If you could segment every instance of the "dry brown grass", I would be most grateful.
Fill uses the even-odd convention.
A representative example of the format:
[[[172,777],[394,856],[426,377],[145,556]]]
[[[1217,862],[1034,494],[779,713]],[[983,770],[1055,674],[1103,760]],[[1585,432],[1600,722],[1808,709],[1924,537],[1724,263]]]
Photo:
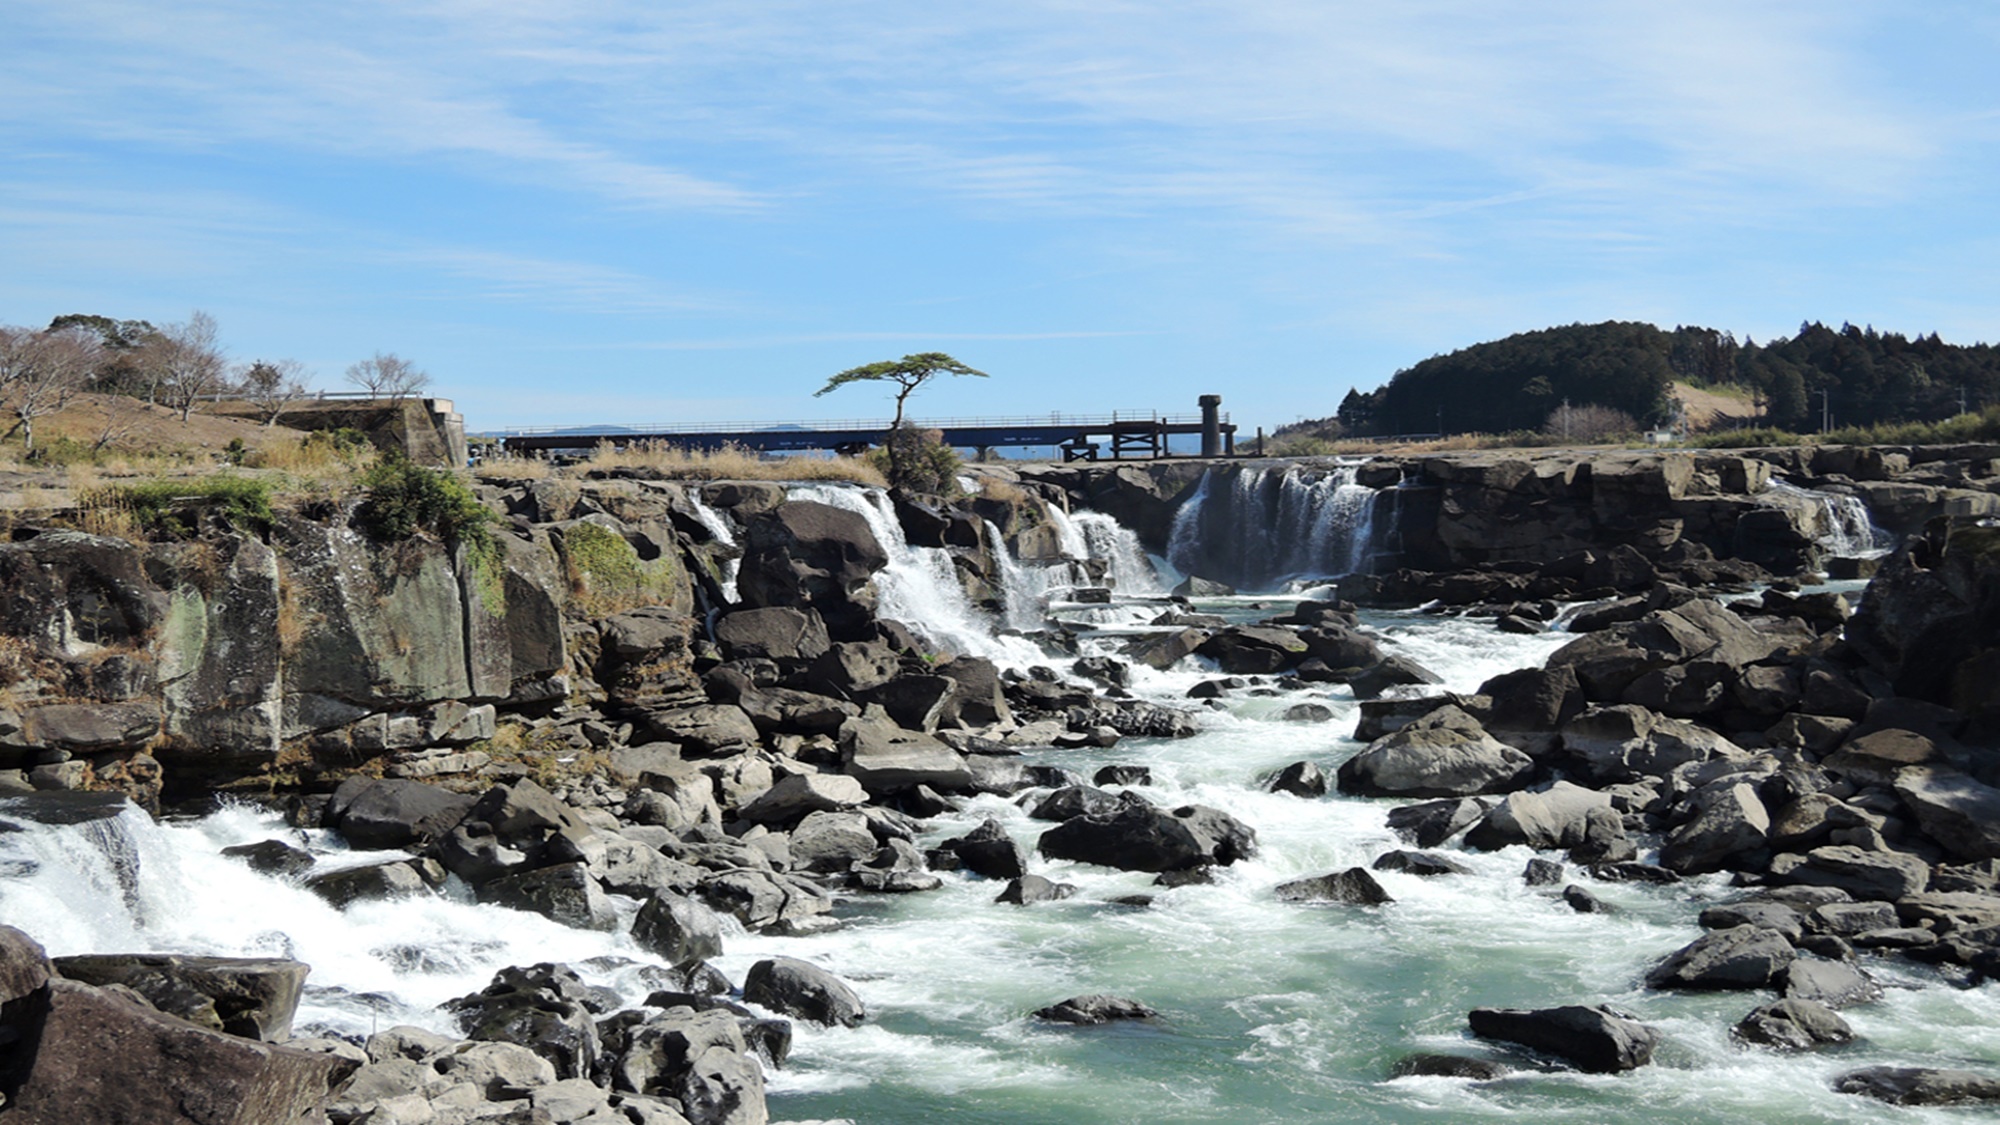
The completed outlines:
[[[801,457],[767,459],[753,451],[730,447],[719,450],[692,450],[654,443],[640,443],[620,449],[606,443],[600,444],[587,463],[592,469],[647,468],[677,479],[704,480],[758,480],[781,481],[839,480],[879,486],[887,484],[879,471],[858,459],[845,457],[823,458]]]
[[[473,476],[479,480],[494,483],[510,483],[546,479],[558,471],[551,462],[537,458],[503,455],[482,458],[473,468]]]

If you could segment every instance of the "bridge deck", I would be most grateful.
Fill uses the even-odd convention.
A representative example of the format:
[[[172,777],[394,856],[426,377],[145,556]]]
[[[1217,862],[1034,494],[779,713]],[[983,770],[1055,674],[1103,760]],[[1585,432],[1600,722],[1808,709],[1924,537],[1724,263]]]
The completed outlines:
[[[880,443],[891,426],[890,420],[845,422],[741,423],[607,428],[595,431],[538,429],[513,430],[497,435],[508,452],[591,449],[602,443],[623,446],[650,443],[703,451],[730,447],[773,452],[824,450],[855,452]],[[1054,415],[1018,418],[976,418],[909,421],[912,427],[940,431],[945,444],[960,448],[1044,446],[1064,447],[1066,456],[1096,459],[1098,441],[1108,441],[1114,460],[1128,455],[1159,457],[1167,454],[1167,439],[1173,435],[1200,435],[1203,429],[1199,416],[1167,416],[1120,412],[1111,415],[1082,417]],[[1224,420],[1219,428],[1232,449],[1236,426]]]

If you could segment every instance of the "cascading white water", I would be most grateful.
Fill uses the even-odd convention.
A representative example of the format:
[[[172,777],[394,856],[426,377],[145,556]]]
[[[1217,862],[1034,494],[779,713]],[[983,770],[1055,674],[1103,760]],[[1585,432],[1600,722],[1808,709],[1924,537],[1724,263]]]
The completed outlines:
[[[1184,574],[1193,574],[1197,568],[1202,528],[1202,519],[1213,483],[1214,469],[1205,469],[1194,490],[1176,509],[1170,529],[1167,556],[1169,564]]]
[[[1303,464],[1248,466],[1236,470],[1226,493],[1213,491],[1211,470],[1205,473],[1192,495],[1176,511],[1167,558],[1177,569],[1253,589],[1273,589],[1295,580],[1333,577],[1364,570],[1370,557],[1377,490],[1357,483],[1361,462],[1339,462],[1328,468]]]
[[[1050,512],[1060,531],[1063,549],[1071,558],[1103,560],[1107,565],[1106,575],[1115,593],[1130,597],[1157,597],[1165,595],[1167,590],[1135,533],[1103,513],[1086,511],[1069,514],[1051,506]]]
[[[560,959],[632,1003],[646,996],[645,964],[653,959],[622,934],[575,930],[533,914],[475,903],[461,884],[445,896],[362,902],[340,910],[293,880],[256,873],[244,861],[219,855],[222,847],[280,837],[319,854],[318,871],[405,857],[403,852],[351,853],[331,832],[286,830],[272,812],[234,805],[199,821],[158,823],[129,803],[114,816],[71,824],[45,822],[34,798],[0,798],[0,872],[0,921],[25,929],[53,955],[134,952],[296,958],[313,967],[297,1026],[361,1036],[402,1022],[453,1033],[454,1021],[436,1005],[484,987],[499,968]]]
[[[1044,657],[1031,642],[994,634],[993,622],[974,605],[960,580],[950,554],[942,548],[914,547],[908,543],[889,497],[880,490],[828,485],[797,485],[788,490],[790,499],[813,501],[855,512],[864,518],[889,559],[887,566],[873,577],[880,616],[902,622],[927,641],[953,653],[982,656],[1010,666],[1039,663]]]
[[[690,488],[686,494],[695,515],[716,541],[734,549],[738,545],[734,532],[725,518],[704,503],[697,489]],[[723,594],[728,602],[735,603],[738,599],[737,579],[740,568],[740,558],[732,556],[721,563],[721,583]]]
[[[1644,988],[1645,971],[1699,934],[1699,908],[1741,894],[1720,874],[1662,887],[1568,875],[1617,910],[1583,915],[1521,878],[1527,848],[1484,853],[1441,845],[1467,871],[1437,878],[1379,872],[1394,901],[1376,908],[1282,903],[1277,883],[1367,863],[1401,843],[1384,825],[1388,802],[1335,795],[1310,800],[1268,791],[1262,777],[1294,760],[1331,770],[1360,747],[1348,738],[1360,706],[1340,688],[1279,695],[1231,694],[1192,739],[1127,741],[1109,749],[1030,751],[1026,761],[1090,774],[1109,763],[1146,765],[1151,780],[1128,788],[1156,804],[1214,806],[1256,829],[1260,851],[1201,885],[1159,887],[1150,874],[1047,859],[1032,848],[1045,829],[1013,798],[976,794],[922,826],[922,848],[994,820],[1023,847],[1034,873],[1075,886],[1072,898],[1020,907],[994,901],[999,882],[948,870],[937,892],[846,899],[840,929],[808,935],[745,934],[728,921],[720,970],[739,983],[757,959],[804,957],[852,981],[871,1011],[860,1028],[797,1026],[792,1061],[768,1076],[773,1117],[896,1122],[973,1117],[994,1121],[1319,1122],[1418,1125],[1444,1120],[1514,1120],[1563,1125],[1733,1125],[1737,1122],[1962,1122],[1970,1109],[1884,1106],[1833,1090],[1833,1075],[1870,1064],[2000,1069],[2000,983],[1952,988],[1931,968],[1867,954],[1860,963],[1889,986],[1883,1000],[1846,1009],[1858,1040],[1837,1053],[1775,1053],[1734,1043],[1727,1028],[1769,993],[1674,993]],[[330,833],[289,831],[273,813],[233,806],[195,822],[156,824],[133,809],[94,823],[0,825],[0,922],[25,928],[55,953],[155,951],[300,958],[313,966],[299,1026],[360,1035],[401,1022],[455,1032],[437,1002],[482,988],[499,967],[560,960],[635,1006],[651,990],[650,958],[619,933],[572,930],[526,912],[477,904],[455,883],[445,895],[331,907],[291,880],[257,874],[219,849],[279,835],[313,848],[324,866],[388,858],[392,853],[347,853]],[[1667,1038],[1654,1064],[1621,1076],[1587,1075],[1525,1063],[1500,1082],[1388,1077],[1392,1062],[1410,1051],[1499,1054],[1466,1036],[1467,1009],[1602,1002],[1629,1009]],[[1503,634],[1474,619],[1366,611],[1363,623],[1463,694],[1499,671],[1541,664],[1565,636]],[[1063,997],[1094,991],[1138,997],[1163,1013],[1140,1027],[1046,1027],[1028,1014]],[[1206,674],[1189,661],[1164,672],[1135,668],[1137,694],[1170,705]],[[1336,713],[1329,724],[1283,721],[1284,707],[1312,697]],[[891,518],[876,530],[892,557],[912,555]],[[1242,597],[1203,605],[1244,618],[1268,615]],[[868,497],[804,496],[867,514]],[[1116,639],[1093,636],[1085,650],[1116,653]]]
[[[1821,531],[1817,541],[1828,555],[1836,557],[1862,557],[1884,553],[1894,546],[1894,536],[1875,525],[1865,503],[1857,497],[1848,494],[1805,488],[1774,477],[1762,494],[1768,502],[1784,503],[1803,501],[1819,506]]]

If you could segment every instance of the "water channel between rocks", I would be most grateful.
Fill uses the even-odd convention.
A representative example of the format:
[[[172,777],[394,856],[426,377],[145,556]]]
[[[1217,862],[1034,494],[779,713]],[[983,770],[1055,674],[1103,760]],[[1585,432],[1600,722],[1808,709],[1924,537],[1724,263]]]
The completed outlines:
[[[1552,889],[1524,885],[1527,849],[1453,853],[1472,873],[1427,879],[1386,871],[1379,878],[1396,902],[1379,908],[1281,904],[1272,888],[1289,879],[1360,865],[1402,844],[1384,825],[1393,802],[1334,796],[1310,800],[1263,791],[1267,774],[1304,758],[1328,770],[1361,748],[1351,737],[1359,707],[1342,687],[1321,694],[1234,695],[1196,737],[1033,755],[1087,777],[1110,762],[1148,766],[1140,794],[1159,805],[1210,804],[1256,829],[1259,854],[1218,871],[1214,884],[1159,889],[1149,875],[1033,858],[1034,872],[1078,887],[1074,898],[1024,907],[994,903],[1000,884],[951,871],[935,893],[844,898],[839,929],[801,938],[730,932],[717,965],[737,982],[754,961],[780,953],[815,961],[852,982],[871,1008],[857,1030],[799,1027],[790,1065],[770,1075],[772,1117],[1018,1122],[1334,1121],[1841,1122],[1967,1120],[1954,1110],[1894,1110],[1830,1090],[1832,1075],[1870,1064],[2000,1067],[2000,986],[1954,989],[1906,961],[1871,961],[1888,997],[1845,1012],[1860,1039],[1845,1051],[1784,1056],[1733,1045],[1727,1029],[1764,995],[1647,992],[1644,972],[1697,934],[1700,906],[1735,896],[1722,875],[1661,887],[1593,882],[1578,869],[1569,874],[1614,908],[1613,914],[1575,914]],[[298,1026],[361,1035],[401,1022],[454,1031],[436,1003],[481,988],[501,966],[563,960],[636,1005],[648,993],[644,954],[623,934],[573,931],[535,915],[475,904],[461,886],[442,897],[331,907],[302,889],[218,856],[220,847],[286,835],[273,814],[238,806],[200,820],[155,825],[133,810],[113,822],[0,833],[0,920],[30,930],[55,954],[141,950],[298,957],[314,966]],[[1498,1055],[1468,1038],[1468,1009],[1606,1002],[1626,1009],[1666,1033],[1654,1064],[1618,1078],[1524,1069],[1498,1082],[1386,1077],[1394,1060],[1416,1050]],[[1488,621],[1373,612],[1363,622],[1461,692],[1502,671],[1541,664],[1567,635],[1503,636]],[[931,624],[1004,660],[1025,656],[1020,639],[965,636],[981,626],[924,584],[918,563],[908,561],[884,601],[927,608]],[[1161,1010],[1155,1021],[1082,1030],[1040,1023],[1030,1013],[1061,998],[1094,991],[1136,997]],[[1009,799],[980,796],[929,823],[924,847],[995,818],[1028,848],[1045,828]],[[1138,696],[1177,704],[1204,672],[1135,670]],[[1242,621],[1278,612],[1284,600],[1235,598],[1196,605]],[[318,832],[306,834],[325,864],[371,859]],[[1330,722],[1286,722],[1286,706],[1317,697],[1334,711]]]

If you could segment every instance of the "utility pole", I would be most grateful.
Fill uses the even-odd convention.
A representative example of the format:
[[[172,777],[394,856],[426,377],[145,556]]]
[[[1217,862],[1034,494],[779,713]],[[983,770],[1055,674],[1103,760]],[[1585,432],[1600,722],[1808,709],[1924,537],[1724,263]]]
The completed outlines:
[[[1830,433],[1830,402],[1828,389],[1822,388],[1822,425],[1821,434]]]
[[[1569,400],[1566,396],[1562,402],[1562,423],[1563,437],[1566,444],[1570,440],[1570,423],[1571,417]]]

